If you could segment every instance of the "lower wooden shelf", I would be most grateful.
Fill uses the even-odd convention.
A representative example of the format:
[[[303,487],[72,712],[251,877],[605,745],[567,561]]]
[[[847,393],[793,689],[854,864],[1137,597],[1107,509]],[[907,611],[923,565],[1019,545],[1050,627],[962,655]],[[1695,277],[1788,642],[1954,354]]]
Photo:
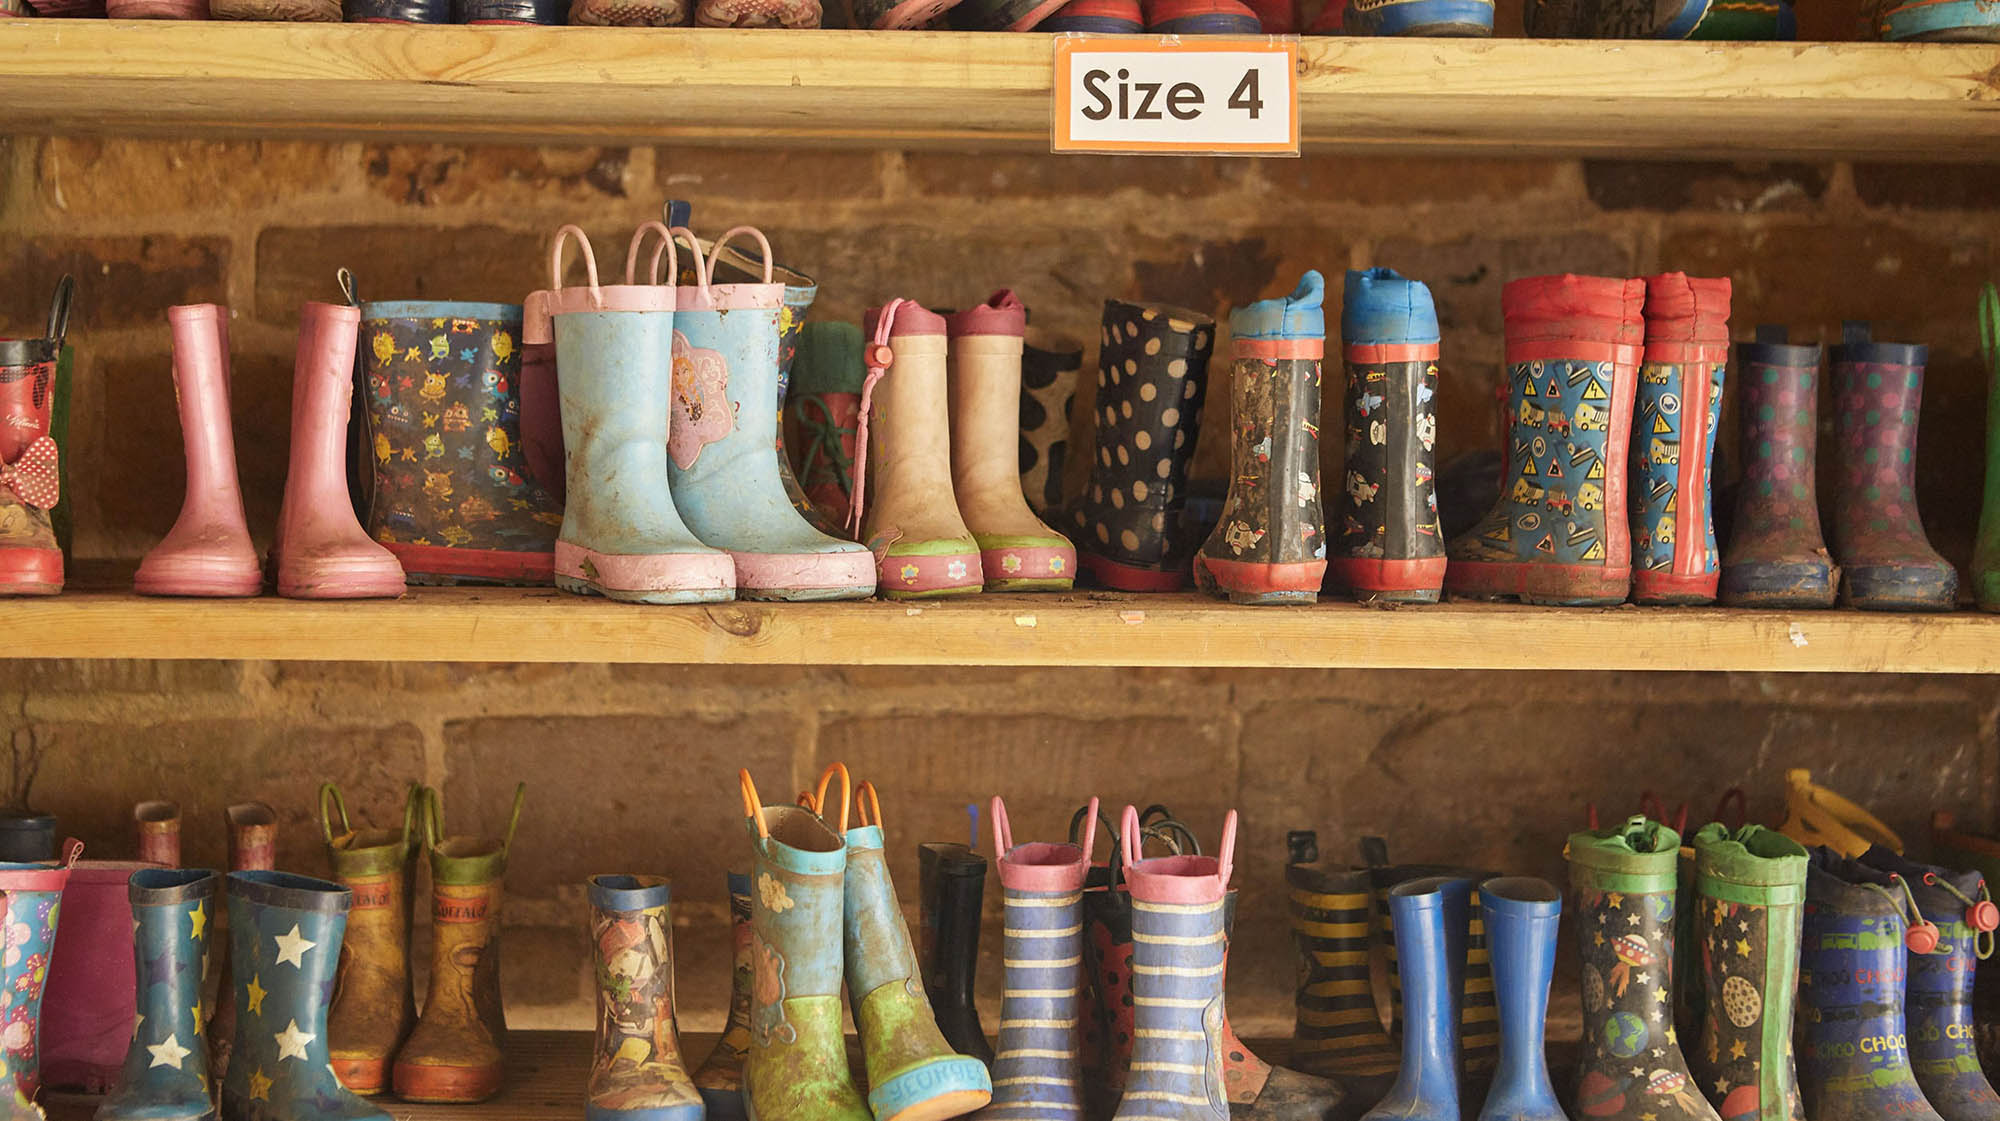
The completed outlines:
[[[416,588],[397,601],[176,600],[88,590],[0,605],[9,638],[0,655],[12,658],[202,659],[844,665],[1136,666],[2000,673],[2000,619],[1969,612],[1925,616],[1836,611],[1784,612],[1681,608],[1564,609],[1464,603],[1384,611],[1340,602],[1289,608],[1236,607],[1193,594],[1135,595],[1096,592],[975,596],[952,601],[789,604],[739,602],[700,607],[645,607],[574,596],[551,589]]]

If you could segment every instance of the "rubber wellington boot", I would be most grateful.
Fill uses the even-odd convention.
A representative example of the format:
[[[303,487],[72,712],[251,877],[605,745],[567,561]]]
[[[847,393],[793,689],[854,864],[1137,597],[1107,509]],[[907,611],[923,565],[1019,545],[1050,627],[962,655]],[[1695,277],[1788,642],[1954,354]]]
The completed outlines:
[[[1508,463],[1498,504],[1473,530],[1449,544],[1445,588],[1455,596],[1485,599],[1515,597],[1525,602],[1552,605],[1613,605],[1625,601],[1632,581],[1626,495],[1626,463],[1643,333],[1643,281],[1564,275],[1510,281],[1503,291],[1510,400]]]
[[[1832,353],[1839,488],[1835,500],[1834,551],[1841,568],[1841,600],[1844,605],[1870,610],[1945,611],[1956,606],[1957,570],[1930,547],[1919,516],[1914,488],[1914,459],[1927,346],[1873,342],[1868,323],[1844,324],[1843,342]]]
[[[1031,510],[1043,518],[1057,518],[1063,503],[1064,481],[1075,387],[1083,356],[1083,348],[1071,340],[1038,334],[1030,328],[1024,344],[1020,409],[1020,472],[1024,496]]]
[[[940,1031],[954,1050],[992,1065],[994,1053],[979,1019],[974,993],[987,860],[964,844],[929,841],[918,846],[920,881],[920,924],[919,955],[924,986]]]
[[[1237,0],[1144,0],[1143,7],[1148,33],[1168,35],[1203,34],[1232,35],[1254,35],[1262,33],[1262,24],[1255,10]]]
[[[181,867],[181,811],[177,802],[155,800],[138,803],[133,812],[137,837],[138,858],[140,862],[171,868]]]
[[[1524,877],[1503,877],[1485,880],[1477,887],[1484,929],[1488,938],[1501,1027],[1498,1068],[1478,1117],[1479,1121],[1568,1121],[1556,1099],[1547,1068],[1544,1043],[1549,991],[1555,962],[1562,893],[1546,881]]]
[[[1376,1101],[1388,1090],[1399,1069],[1398,1050],[1384,1030],[1375,1001],[1370,966],[1373,950],[1372,887],[1368,871],[1321,863],[1315,834],[1308,830],[1288,833],[1289,859],[1286,869],[1291,930],[1299,961],[1292,1063],[1304,1073],[1335,1078],[1362,1101]]]
[[[119,1035],[126,1044],[116,1086],[95,1112],[96,1121],[212,1121],[216,1114],[202,1034],[200,1007],[211,947],[217,873],[208,870],[146,868],[133,872],[126,887],[128,924],[122,929],[131,943],[136,999]]]
[[[1054,33],[1073,32],[1115,34],[1138,33],[1145,29],[1143,14],[1138,0],[1071,0],[1039,25],[1038,30]]]
[[[276,810],[261,801],[229,805],[224,812],[228,841],[229,871],[269,871],[274,869],[277,828]],[[218,989],[214,1008],[205,1031],[209,1053],[209,1070],[218,1081],[227,1073],[235,1040],[238,1009],[234,987],[223,986]],[[224,937],[220,950],[218,976],[231,977],[233,941]]]
[[[1289,297],[1258,302],[1232,312],[1232,472],[1221,520],[1193,558],[1194,581],[1203,590],[1239,604],[1315,603],[1326,569],[1326,541],[1320,494],[1318,425],[1324,337],[1324,280],[1317,271],[1308,270]]]
[[[1649,1113],[1658,1121],[1720,1121],[1691,1079],[1672,1020],[1673,946],[1680,839],[1674,829],[1637,815],[1617,827],[1571,834],[1566,846],[1583,973],[1583,1049],[1575,1107],[1578,1117],[1641,1121]]]
[[[1467,921],[1464,983],[1457,1005],[1461,1009],[1458,1047],[1468,1102],[1477,1099],[1480,1086],[1491,1076],[1498,1060],[1500,1025],[1480,897],[1476,889],[1472,890]],[[1464,879],[1476,884],[1493,876],[1489,873],[1465,867],[1437,864],[1390,864],[1386,842],[1380,837],[1363,837],[1361,848],[1374,893],[1378,934],[1386,950],[1386,968],[1390,1001],[1389,1035],[1401,1038],[1405,1019],[1392,912],[1389,903],[1393,887],[1420,878]]]
[[[423,789],[413,784],[406,794],[402,829],[354,829],[337,788],[329,783],[320,788],[320,808],[334,879],[353,893],[329,1021],[331,1063],[344,1087],[367,1096],[389,1088],[392,1060],[417,1021],[410,970],[411,925],[413,916],[415,857],[419,840],[415,827]]]
[[[1783,326],[1758,326],[1756,341],[1738,345],[1739,453],[1743,466],[1730,543],[1721,563],[1720,598],[1727,605],[1794,609],[1831,607],[1840,577],[1823,540],[1818,507],[1815,469],[1820,346],[1789,344]]]
[[[134,979],[124,965],[131,952],[134,918],[127,885],[135,873],[155,866],[129,861],[80,861],[72,868],[61,896],[61,937],[48,962],[43,1016],[40,1027],[41,1069],[44,1085],[56,1090],[103,1094],[114,1086],[125,1059],[138,1005]]]
[[[1978,870],[1988,886],[2000,880],[2000,840],[1958,829],[1954,813],[1940,811],[1934,815],[1932,826],[1932,853],[1946,867]],[[1971,999],[1972,1017],[1979,1056],[1990,1084],[2000,1076],[2000,968],[1981,968],[1975,973]]]
[[[1362,0],[1328,0],[1320,15],[1307,30],[1307,34],[1416,37],[1489,37],[1493,34],[1494,6],[1491,0],[1421,0],[1417,2],[1391,5],[1370,4]]]
[[[230,597],[255,596],[262,590],[263,575],[248,531],[239,485],[230,408],[231,373],[226,310],[212,304],[173,307],[167,312],[174,339],[174,383],[186,455],[186,487],[183,507],[170,533],[143,558],[135,576],[134,589],[141,594]]]
[[[389,1115],[342,1087],[333,1071],[327,1041],[327,1017],[351,893],[332,882],[276,871],[231,872],[227,879],[230,943],[234,972],[225,976],[243,1012],[236,1022],[230,1068],[221,1078],[220,1115],[222,1121],[388,1121]]]
[[[975,1115],[983,1121],[1071,1121],[1084,1115],[1085,1104],[1079,1046],[1085,1009],[1081,999],[1082,899],[1097,816],[1096,798],[1088,804],[1088,824],[1083,845],[1040,842],[1015,845],[1004,803],[996,795],[990,807],[1004,907],[1005,963],[999,1052],[993,1064],[993,1101]]]
[[[2000,611],[2000,289],[1990,283],[1982,289],[1980,307],[1982,353],[1989,369],[1987,408],[1986,468],[1982,507],[1971,572],[1975,602],[1982,611]]]
[[[1085,1014],[1078,1051],[1084,1074],[1085,1114],[1091,1118],[1107,1118],[1116,1110],[1129,1076],[1135,1011],[1132,995],[1133,934],[1131,896],[1123,881],[1116,824],[1106,829],[1113,850],[1108,865],[1093,865],[1087,875],[1082,899]],[[1072,820],[1069,842],[1080,846],[1085,834],[1078,829],[1086,822],[1085,809],[1079,809]],[[1094,828],[1099,816],[1089,815]]]
[[[674,1007],[674,967],[669,883],[657,876],[601,875],[590,878],[589,890],[598,1012],[595,1050],[587,1093],[587,1121],[702,1121],[703,1099],[689,1078],[681,1057]]]
[[[52,512],[60,500],[61,484],[55,403],[74,281],[66,275],[57,286],[46,335],[32,339],[0,339],[0,595],[49,595],[59,593],[63,584],[63,554],[53,526]]]
[[[308,302],[303,309],[294,379],[291,451],[284,497],[273,550],[278,595],[293,598],[351,598],[402,596],[406,578],[394,554],[368,537],[356,517],[348,491],[345,441],[353,392],[352,372],[358,340],[360,309],[350,306]]]
[[[1436,394],[1439,376],[1440,336],[1432,295],[1426,286],[1385,268],[1348,271],[1343,300],[1342,335],[1345,372],[1345,466],[1338,498],[1337,534],[1328,566],[1329,585],[1347,589],[1362,603],[1435,603],[1439,600],[1446,564],[1435,493]]]
[[[1389,891],[1389,904],[1396,933],[1399,971],[1403,994],[1402,1057],[1398,1077],[1387,1095],[1364,1116],[1364,1121],[1410,1118],[1425,1121],[1456,1121],[1460,1117],[1459,1026],[1472,881],[1463,878],[1430,877],[1404,881]]]
[[[1907,1037],[1913,1074],[1926,1099],[1945,1121],[1993,1121],[2000,1116],[2000,1097],[1980,1069],[1972,998],[1980,962],[1991,954],[1995,929],[2000,927],[2000,911],[1991,900],[1983,875],[1976,869],[1957,871],[1911,861],[1877,846],[1861,856],[1860,864],[1900,876],[1909,886],[1917,909],[1935,926],[1939,939],[1930,953],[1912,953],[1905,992]]]
[[[1073,587],[1076,553],[1069,541],[1043,523],[1027,506],[1019,470],[1019,403],[1022,391],[1026,310],[1011,290],[1002,289],[979,306],[948,316],[948,391],[951,413],[951,447],[953,492],[963,519],[979,544],[985,591],[1063,591]]]
[[[1186,584],[1188,544],[1175,534],[1186,497],[1187,474],[1198,435],[1216,324],[1209,316],[1166,305],[1106,300],[1096,393],[1096,446],[1089,484],[1057,523],[1078,547],[1080,564],[1102,585],[1124,591],[1175,591]]]
[[[1734,830],[1714,822],[1696,832],[1693,937],[1701,977],[1683,979],[1683,984],[1703,986],[1706,1009],[1698,1042],[1687,1058],[1697,1083],[1725,1121],[1803,1121],[1791,1045],[1807,855],[1800,845],[1776,831],[1753,825]]]
[[[1713,603],[1719,578],[1711,499],[1711,468],[1730,343],[1727,324],[1731,289],[1728,278],[1697,278],[1673,273],[1646,278],[1645,343],[1632,436],[1633,493],[1630,504],[1634,601],[1645,606]]]
[[[850,323],[807,323],[799,341],[799,360],[793,372],[787,399],[789,446],[798,449],[797,472],[812,510],[808,517],[821,530],[835,535],[851,507],[861,391],[866,377],[860,328]]]
[[[551,289],[528,296],[522,333],[528,346],[555,341],[566,466],[564,521],[555,546],[555,583],[563,590],[629,602],[656,604],[720,602],[735,598],[735,567],[727,554],[702,544],[681,518],[667,486],[676,287],[669,284],[599,285],[594,252],[580,229],[564,225],[551,246]],[[587,266],[587,286],[562,286],[562,250],[574,236]],[[634,234],[633,250],[649,228],[664,236],[670,276],[675,269],[673,241],[656,222]]]
[[[813,1118],[822,1121],[871,1121],[870,1109],[853,1082],[843,1041],[841,1004],[844,879],[849,847],[815,811],[795,805],[762,805],[748,771],[740,771],[739,784],[753,851],[752,878],[751,956],[753,972],[750,1045],[743,1073],[743,1101],[747,1118]]]
[[[360,310],[374,481],[367,519],[368,532],[397,556],[411,584],[551,584],[554,541],[562,519],[562,504],[531,478],[521,429],[523,311],[519,305],[431,301],[365,303]]]
[[[1914,907],[1907,883],[1894,873],[1882,872],[1823,847],[1811,850],[1807,879],[1796,1039],[1800,1082],[1806,1115],[1814,1121],[1875,1121],[1887,1117],[1940,1121],[1914,1077],[1906,1041],[1905,996],[1910,952],[1929,952],[1936,947],[1936,931]]]
[[[694,285],[679,287],[672,354],[672,415],[667,444],[673,502],[690,528],[704,544],[730,552],[738,595],[746,599],[795,601],[867,598],[875,593],[875,559],[864,547],[820,533],[796,510],[783,485],[775,403],[779,396],[778,351],[785,286],[772,280],[770,248],[761,231],[739,226],[718,238]],[[760,283],[711,284],[717,256],[738,233],[754,236],[766,262]]]
[[[525,796],[525,783],[517,785],[506,830],[498,839],[444,835],[440,794],[428,789],[422,815],[433,889],[432,958],[428,991],[419,1020],[395,1059],[392,1075],[395,1092],[404,1101],[462,1103],[482,1101],[500,1090],[506,1029],[500,982],[502,879]]]
[[[725,1029],[712,1051],[691,1077],[702,1098],[708,1121],[737,1121],[744,1117],[743,1070],[751,1040],[751,1013],[753,976],[750,879],[745,873],[727,873],[733,948],[731,995]]]
[[[1786,815],[1780,831],[1807,848],[1826,846],[1847,857],[1857,857],[1876,844],[1900,854],[1904,848],[1904,842],[1894,831],[1856,803],[1812,781],[1807,769],[1791,769],[1786,772]]]
[[[867,349],[867,378],[863,385],[848,530],[864,540],[877,559],[881,594],[894,600],[977,593],[985,583],[979,545],[962,517],[952,493],[945,319],[912,302],[898,299],[866,313],[862,335],[873,343]]]

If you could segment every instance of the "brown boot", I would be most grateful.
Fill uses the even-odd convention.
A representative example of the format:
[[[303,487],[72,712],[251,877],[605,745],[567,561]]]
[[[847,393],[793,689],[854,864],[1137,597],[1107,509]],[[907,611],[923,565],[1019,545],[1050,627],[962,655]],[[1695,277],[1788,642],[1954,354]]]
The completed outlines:
[[[321,787],[321,812],[335,879],[353,892],[328,1026],[332,1066],[341,1083],[355,1094],[371,1095],[389,1088],[392,1060],[417,1020],[410,974],[410,956],[416,817],[422,788],[412,783],[407,795],[402,829],[353,829],[338,790],[331,782]]]
[[[269,871],[275,869],[276,811],[266,803],[253,801],[229,806],[225,809],[230,871]],[[210,1074],[212,1082],[219,1085],[226,1071],[234,1039],[237,1014],[235,985],[225,984],[219,987],[216,1006],[205,1030],[210,1052]],[[217,976],[224,978],[232,977],[230,938],[217,938],[220,949]]]
[[[426,787],[424,812],[425,842],[430,854],[433,889],[433,950],[429,989],[418,1024],[396,1057],[392,1077],[397,1096],[411,1102],[468,1103],[486,1100],[501,1088],[505,1024],[500,985],[499,937],[502,905],[501,879],[525,795],[525,783],[518,786],[507,830],[501,839],[443,836],[439,793]]]

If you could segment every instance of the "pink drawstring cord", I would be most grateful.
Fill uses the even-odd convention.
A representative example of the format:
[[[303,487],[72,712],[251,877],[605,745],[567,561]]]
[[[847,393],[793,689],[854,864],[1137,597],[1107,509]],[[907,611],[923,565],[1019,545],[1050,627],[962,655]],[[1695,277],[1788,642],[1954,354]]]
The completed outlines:
[[[884,305],[878,318],[874,339],[865,356],[867,371],[860,398],[853,468],[849,516],[844,524],[848,532],[858,535],[861,531],[864,506],[866,468],[869,457],[869,423],[873,389],[894,359],[888,342],[898,310],[908,301],[896,297]]]

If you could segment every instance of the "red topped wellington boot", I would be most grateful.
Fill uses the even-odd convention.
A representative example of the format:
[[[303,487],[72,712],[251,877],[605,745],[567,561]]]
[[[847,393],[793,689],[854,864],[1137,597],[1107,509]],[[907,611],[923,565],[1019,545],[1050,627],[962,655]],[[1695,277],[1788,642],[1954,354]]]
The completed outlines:
[[[254,596],[261,591],[262,574],[247,527],[239,485],[229,401],[231,374],[226,310],[212,304],[173,307],[167,312],[174,339],[174,385],[185,445],[187,477],[183,508],[166,538],[143,558],[133,582],[140,594],[225,597]]]
[[[59,593],[63,584],[63,558],[49,514],[60,498],[58,448],[51,432],[54,417],[53,402],[74,282],[66,275],[58,284],[46,336],[33,339],[0,339],[0,595],[47,595]]]

